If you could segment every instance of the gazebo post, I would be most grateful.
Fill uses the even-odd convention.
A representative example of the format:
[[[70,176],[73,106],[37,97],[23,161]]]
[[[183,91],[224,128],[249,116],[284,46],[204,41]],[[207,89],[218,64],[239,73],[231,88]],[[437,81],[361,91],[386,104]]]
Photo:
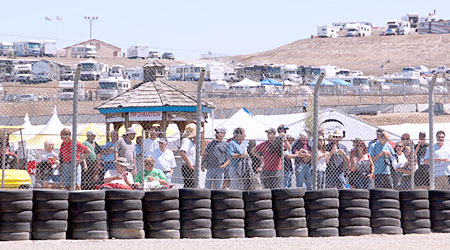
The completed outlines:
[[[161,130],[162,134],[162,138],[166,138],[166,133],[168,124],[167,119],[167,113],[168,112],[164,111],[162,113],[162,127],[161,125],[162,131]]]
[[[110,123],[108,122],[106,122],[106,141],[110,141]]]
[[[124,117],[125,121],[124,120],[125,129],[129,128],[130,126],[129,116],[129,112],[125,112],[127,113],[124,113]]]

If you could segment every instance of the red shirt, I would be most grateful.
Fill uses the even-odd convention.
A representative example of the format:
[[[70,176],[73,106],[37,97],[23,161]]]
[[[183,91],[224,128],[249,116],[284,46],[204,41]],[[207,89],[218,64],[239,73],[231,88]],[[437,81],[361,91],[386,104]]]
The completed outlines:
[[[59,157],[62,162],[71,162],[72,146],[72,141],[68,141],[70,142],[63,142],[61,145],[60,150]],[[77,160],[79,159],[79,155],[82,154],[84,154],[87,150],[88,149],[87,146],[86,146],[81,143],[77,141],[76,146],[76,154]]]
[[[264,141],[266,142],[261,143],[255,147],[256,152],[261,153],[264,159],[264,164],[263,169],[266,170],[281,170],[282,168],[281,162],[282,158],[280,154],[279,156],[276,152],[271,152],[273,151],[269,148],[270,142],[268,141]]]

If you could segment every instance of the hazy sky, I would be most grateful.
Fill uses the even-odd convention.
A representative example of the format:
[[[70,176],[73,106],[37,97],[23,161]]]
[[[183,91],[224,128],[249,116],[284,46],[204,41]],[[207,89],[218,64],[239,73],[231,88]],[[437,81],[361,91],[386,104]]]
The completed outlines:
[[[83,18],[88,15],[100,17],[93,24],[93,37],[120,47],[124,53],[127,47],[138,44],[144,44],[162,52],[171,51],[180,59],[195,59],[208,51],[215,53],[228,55],[243,54],[268,50],[300,39],[307,38],[316,33],[317,26],[337,21],[369,20],[380,26],[384,26],[387,19],[399,19],[409,12],[415,12],[423,16],[436,9],[438,17],[450,20],[450,1],[440,0],[416,1],[412,0],[406,1],[380,0],[376,1],[324,0],[319,1],[269,0],[160,0],[123,1],[109,0],[92,0],[60,1],[44,0],[37,1],[27,0],[25,1],[2,1],[0,20],[0,40],[13,41],[48,38],[53,39],[57,38],[57,46],[60,48],[89,39],[89,22]],[[51,17],[54,21],[45,21],[45,16]],[[56,16],[62,17],[62,21],[56,21]]]

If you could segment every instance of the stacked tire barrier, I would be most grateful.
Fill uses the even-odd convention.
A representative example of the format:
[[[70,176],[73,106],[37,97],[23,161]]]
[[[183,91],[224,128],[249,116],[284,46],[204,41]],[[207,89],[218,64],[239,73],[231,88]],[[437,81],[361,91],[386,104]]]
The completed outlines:
[[[31,190],[0,190],[0,241],[5,241],[28,240],[30,239],[32,216],[32,212],[33,204],[32,200],[33,194]]]
[[[428,195],[428,190],[411,190],[409,191],[400,191],[399,195],[401,212],[401,218],[403,233],[406,234],[427,234],[431,233],[431,226]]]
[[[205,189],[186,188],[186,189],[179,189],[180,199],[181,223],[181,238],[203,239],[207,239],[212,238],[212,225],[211,218],[212,220],[211,199],[211,190]]]
[[[180,223],[179,200],[179,189],[170,189],[168,190],[158,190],[145,192],[144,199],[144,217],[146,238],[169,239],[180,239]]]
[[[353,236],[368,235],[372,234],[372,229],[370,225],[371,212],[369,206],[369,197],[370,195],[369,190],[363,189],[344,189],[339,191],[339,236]]]
[[[212,190],[211,193],[212,210],[213,216],[212,227],[213,231],[212,232],[213,238],[245,238],[245,222],[244,220],[245,216],[243,196],[242,191],[234,190]]]
[[[111,238],[122,239],[144,239],[145,237],[142,207],[142,202],[143,192],[132,190],[105,190],[106,206],[108,214],[109,228],[109,233]]]
[[[272,198],[274,217],[275,224],[277,237],[308,237],[308,232],[306,220],[306,211],[304,207],[304,201],[305,189],[301,188],[294,188],[290,189],[276,189],[272,190]]]
[[[245,213],[245,231],[246,237],[276,237],[276,232],[275,227],[274,216],[272,208],[272,194],[270,189],[259,190],[249,191],[243,192],[244,203]]]
[[[433,232],[444,233],[450,233],[450,191],[446,190],[430,190],[429,193],[430,208],[431,222],[431,228]]]
[[[305,204],[307,215],[308,232],[309,236],[314,237],[330,237],[339,235],[339,194],[337,189],[322,189],[324,190],[308,191],[305,194]]]
[[[105,209],[105,191],[74,191],[69,193],[69,208],[70,212],[69,216],[70,232],[70,238],[75,239],[108,239],[109,237],[108,233],[107,212]]]
[[[68,197],[68,192],[63,190],[33,190],[33,213],[32,234],[32,238],[36,240],[62,240],[66,239],[66,234],[68,227],[68,210],[69,206]]]
[[[372,189],[370,192],[371,224],[373,234],[403,234],[403,231],[401,227],[401,215],[399,197],[399,191],[390,189]]]

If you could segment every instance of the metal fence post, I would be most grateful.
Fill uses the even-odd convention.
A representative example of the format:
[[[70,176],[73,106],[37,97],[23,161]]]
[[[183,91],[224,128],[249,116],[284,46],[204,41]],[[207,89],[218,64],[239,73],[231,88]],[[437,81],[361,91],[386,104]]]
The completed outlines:
[[[5,176],[5,171],[6,159],[5,161],[6,155],[6,128],[3,129],[2,146],[2,160],[2,178],[1,187],[4,188]]]
[[[314,107],[313,114],[313,141],[312,162],[312,172],[313,186],[313,190],[317,190],[317,172],[316,174],[317,169],[318,147],[318,117],[319,99],[318,97],[319,93],[319,89],[322,81],[324,77],[324,73],[321,73],[316,83],[314,90],[313,109]]]
[[[434,101],[433,94],[435,83],[437,78],[437,74],[435,73],[434,72],[431,83],[429,85],[429,91],[428,95],[429,105],[429,134],[430,140],[429,145],[429,149],[430,155],[429,153],[430,161],[429,173],[430,179],[430,190],[434,190],[435,188],[434,173],[434,142],[433,138],[434,134]]]
[[[201,161],[201,127],[202,101],[201,92],[203,81],[204,81],[205,71],[206,70],[202,69],[198,83],[197,88],[197,99],[196,120],[196,141],[195,145],[196,149],[195,161],[194,182],[194,186],[195,188],[199,188],[199,174]]]
[[[76,158],[77,154],[76,150],[77,138],[77,123],[78,101],[78,84],[80,76],[81,68],[81,64],[78,64],[75,76],[73,90],[73,105],[72,126],[72,148],[71,157],[72,177],[71,190],[75,190],[76,186],[77,162]]]

